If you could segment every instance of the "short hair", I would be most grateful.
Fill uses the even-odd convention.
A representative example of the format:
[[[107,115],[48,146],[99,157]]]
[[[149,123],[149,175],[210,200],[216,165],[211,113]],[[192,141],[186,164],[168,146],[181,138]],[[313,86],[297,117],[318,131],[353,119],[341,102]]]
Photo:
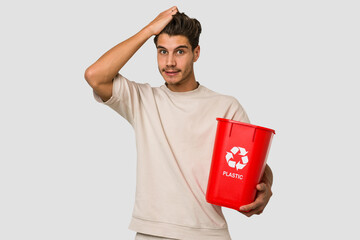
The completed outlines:
[[[199,44],[199,39],[202,28],[200,23],[197,19],[188,17],[186,14],[177,12],[177,13],[173,15],[173,18],[159,34],[155,36],[154,41],[155,45],[157,45],[158,38],[160,34],[165,33],[171,36],[181,35],[187,37],[191,46],[193,51]]]

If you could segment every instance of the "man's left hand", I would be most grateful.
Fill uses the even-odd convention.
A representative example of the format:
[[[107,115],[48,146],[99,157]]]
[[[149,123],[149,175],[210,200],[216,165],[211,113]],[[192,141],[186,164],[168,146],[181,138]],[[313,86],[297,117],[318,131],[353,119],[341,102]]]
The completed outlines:
[[[271,187],[270,185],[263,182],[261,183],[260,183],[256,186],[257,192],[256,198],[254,202],[240,207],[239,211],[248,217],[250,217],[255,214],[259,215],[260,214],[261,214],[269,201],[272,195]]]

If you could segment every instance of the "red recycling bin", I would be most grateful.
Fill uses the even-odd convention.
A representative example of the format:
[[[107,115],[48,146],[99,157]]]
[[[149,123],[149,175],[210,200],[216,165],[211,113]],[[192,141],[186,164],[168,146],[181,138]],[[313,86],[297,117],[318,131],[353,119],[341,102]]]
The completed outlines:
[[[216,118],[218,122],[208,183],[206,195],[206,199],[209,203],[239,210],[240,206],[246,205],[253,202],[256,196],[256,186],[260,181],[266,165],[266,162],[273,136],[276,132],[271,129],[222,118]]]

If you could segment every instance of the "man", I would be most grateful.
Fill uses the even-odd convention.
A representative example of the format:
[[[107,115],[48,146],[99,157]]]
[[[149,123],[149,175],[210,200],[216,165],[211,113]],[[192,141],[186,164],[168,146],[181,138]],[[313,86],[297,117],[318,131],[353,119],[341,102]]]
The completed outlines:
[[[178,12],[177,7],[173,7],[161,13],[150,23],[135,35],[112,48],[85,71],[85,78],[93,89],[95,98],[115,110],[133,126],[136,138],[137,154],[137,175],[136,196],[132,219],[129,228],[137,232],[136,239],[189,239],[193,240],[230,239],[226,221],[220,207],[207,203],[205,196],[217,124],[216,118],[220,117],[249,123],[248,116],[235,98],[217,93],[205,87],[195,80],[193,65],[200,55],[199,36],[202,28],[198,21]],[[130,81],[121,75],[119,71],[142,45],[153,35],[157,50],[158,68],[166,83],[160,87],[152,87],[148,84],[143,84]],[[257,187],[258,193],[254,202],[238,209],[247,216],[261,213],[271,197],[272,173],[267,165],[262,181]]]

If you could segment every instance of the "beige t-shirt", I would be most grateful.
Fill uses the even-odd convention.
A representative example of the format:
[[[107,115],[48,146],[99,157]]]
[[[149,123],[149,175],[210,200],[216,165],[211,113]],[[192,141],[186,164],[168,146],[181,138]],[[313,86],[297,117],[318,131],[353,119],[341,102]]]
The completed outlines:
[[[137,154],[136,196],[132,219],[129,228],[137,232],[176,239],[217,240],[230,239],[227,224],[222,212],[221,207],[207,203],[205,197],[217,125],[216,117],[231,119],[244,122],[249,122],[247,115],[237,100],[233,97],[217,93],[201,85],[194,90],[186,92],[173,92],[164,85],[157,87],[152,87],[148,84],[143,84],[130,81],[119,74],[113,79],[113,88],[112,97],[104,103],[94,91],[94,96],[97,101],[106,104],[120,114],[131,124],[135,131]]]

